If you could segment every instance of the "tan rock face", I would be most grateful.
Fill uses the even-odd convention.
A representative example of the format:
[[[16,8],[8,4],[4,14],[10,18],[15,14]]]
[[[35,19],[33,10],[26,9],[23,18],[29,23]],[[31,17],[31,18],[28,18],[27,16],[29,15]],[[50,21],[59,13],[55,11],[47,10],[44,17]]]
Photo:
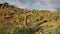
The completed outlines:
[[[43,27],[47,25],[49,27],[53,27],[57,24],[52,22],[51,22],[47,22],[42,24],[41,25],[39,25]]]

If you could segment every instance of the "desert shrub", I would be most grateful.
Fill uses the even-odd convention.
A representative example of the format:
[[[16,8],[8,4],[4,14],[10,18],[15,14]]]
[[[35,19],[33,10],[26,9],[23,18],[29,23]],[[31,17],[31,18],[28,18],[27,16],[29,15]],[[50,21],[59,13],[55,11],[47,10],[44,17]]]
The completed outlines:
[[[19,28],[15,29],[13,34],[35,34],[35,31],[31,28]]]

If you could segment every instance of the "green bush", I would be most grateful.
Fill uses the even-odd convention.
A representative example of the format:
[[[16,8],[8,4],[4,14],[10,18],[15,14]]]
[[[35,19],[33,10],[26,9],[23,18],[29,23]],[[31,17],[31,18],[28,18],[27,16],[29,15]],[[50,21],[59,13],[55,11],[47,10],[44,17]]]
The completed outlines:
[[[15,29],[13,34],[35,34],[35,31],[31,28],[17,28],[16,31]]]

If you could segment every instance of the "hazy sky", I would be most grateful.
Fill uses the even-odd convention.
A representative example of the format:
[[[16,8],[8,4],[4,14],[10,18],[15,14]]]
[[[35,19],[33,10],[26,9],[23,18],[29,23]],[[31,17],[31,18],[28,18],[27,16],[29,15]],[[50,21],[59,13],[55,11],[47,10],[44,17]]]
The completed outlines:
[[[43,9],[46,10],[44,9],[49,10],[53,10],[57,7],[60,7],[60,0],[0,0],[0,3],[4,2],[8,2],[9,3],[17,6],[21,8],[34,9],[39,9],[39,10]]]

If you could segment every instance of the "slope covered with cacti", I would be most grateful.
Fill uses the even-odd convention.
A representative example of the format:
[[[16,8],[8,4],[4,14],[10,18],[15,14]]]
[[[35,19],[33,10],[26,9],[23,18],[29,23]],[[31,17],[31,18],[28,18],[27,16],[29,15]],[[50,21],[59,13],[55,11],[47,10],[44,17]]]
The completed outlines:
[[[59,19],[60,21],[60,10],[59,11],[60,7],[59,9],[58,7],[57,10],[56,10],[53,12],[52,12],[48,10],[31,10],[19,8],[13,6],[8,4],[9,3],[3,3],[1,4],[0,5],[0,34],[59,34],[60,32],[60,28],[59,27],[60,23]]]

